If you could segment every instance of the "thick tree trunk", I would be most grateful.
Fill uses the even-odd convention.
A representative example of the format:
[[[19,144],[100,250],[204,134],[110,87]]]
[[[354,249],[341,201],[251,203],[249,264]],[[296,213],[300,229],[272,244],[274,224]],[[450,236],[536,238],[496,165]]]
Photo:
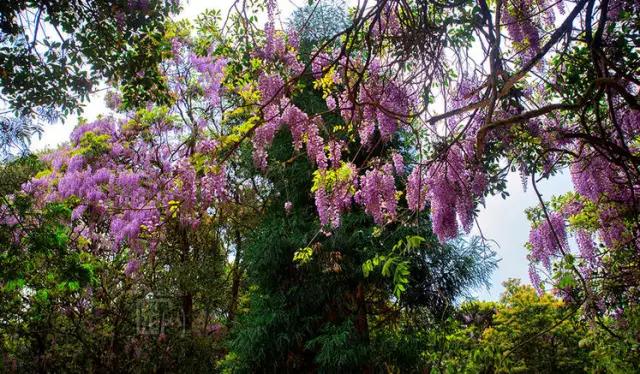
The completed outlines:
[[[186,333],[191,333],[192,326],[193,322],[193,296],[190,291],[184,290],[181,299],[181,304],[183,316],[183,328]],[[182,248],[181,259],[182,263],[188,262],[190,255],[190,247],[187,229],[183,228],[181,229],[182,243]]]
[[[183,325],[185,332],[190,332],[192,327],[193,321],[193,296],[189,293],[187,293],[182,296],[182,307],[184,322],[183,320],[184,325]]]
[[[228,324],[231,325],[235,318],[237,310],[241,273],[239,268],[240,264],[241,252],[241,236],[239,230],[236,230],[235,235],[236,246],[236,250],[234,262],[232,272],[232,277],[231,299],[229,307],[228,316]]]
[[[359,282],[356,288],[355,296],[356,306],[356,319],[355,324],[356,330],[361,338],[368,343],[368,326],[365,293],[363,283]]]
[[[364,286],[362,282],[359,282],[356,288],[355,296],[356,308],[356,312],[355,327],[358,334],[363,344],[369,344],[368,318],[366,317],[368,316],[366,304],[366,298]],[[374,372],[373,371],[372,367],[368,364],[364,364],[362,368],[361,372],[366,374]]]

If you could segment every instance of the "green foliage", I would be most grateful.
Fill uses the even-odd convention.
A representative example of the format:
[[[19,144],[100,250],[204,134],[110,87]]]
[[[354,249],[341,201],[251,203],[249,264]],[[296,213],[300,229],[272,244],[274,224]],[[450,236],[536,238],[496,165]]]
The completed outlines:
[[[480,302],[476,301],[463,303],[456,312],[456,318],[450,320],[443,331],[433,333],[443,335],[439,345],[434,348],[431,358],[445,372],[492,373],[532,372],[541,373],[569,372],[574,373],[589,372],[594,370],[589,351],[580,342],[588,333],[589,329],[577,312],[549,294],[538,296],[532,287],[520,285],[517,281],[512,280],[505,283],[506,290],[499,302]]]
[[[381,266],[381,273],[383,277],[392,277],[394,286],[393,294],[399,299],[402,293],[406,290],[406,286],[409,282],[409,261],[403,261],[399,255],[408,253],[411,250],[419,248],[420,244],[426,240],[418,235],[413,235],[399,241],[393,246],[391,254],[387,256],[378,254],[372,259],[365,261],[362,266],[362,271],[365,278],[376,268]]]
[[[80,104],[103,78],[122,84],[126,102],[133,104],[160,97],[164,84],[157,66],[166,53],[163,37],[165,17],[178,10],[175,1],[151,1],[141,4],[141,8],[137,10],[135,3],[124,1],[43,1],[30,0],[5,2],[0,8],[0,25],[3,35],[0,52],[0,84],[3,90],[3,96],[18,113],[27,114],[39,107],[60,108],[65,115],[80,108]]]
[[[336,325],[327,325],[319,332],[317,336],[309,340],[305,345],[305,349],[317,352],[314,361],[322,371],[327,373],[338,372],[347,368],[356,368],[370,358],[368,347],[358,342],[355,338],[357,335],[354,324],[352,320],[346,320],[342,324]]]
[[[506,289],[492,321],[492,326],[483,331],[481,341],[484,348],[480,357],[484,363],[498,372],[583,372],[587,362],[587,351],[580,348],[578,343],[587,331],[586,326],[580,322],[576,315],[576,310],[564,306],[562,302],[547,294],[538,297],[533,288],[526,286],[521,286],[516,282],[506,282]]]

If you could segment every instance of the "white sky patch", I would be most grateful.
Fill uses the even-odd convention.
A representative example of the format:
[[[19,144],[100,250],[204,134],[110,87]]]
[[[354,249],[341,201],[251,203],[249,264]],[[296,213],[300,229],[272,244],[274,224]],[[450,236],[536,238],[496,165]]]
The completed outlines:
[[[60,145],[68,141],[71,133],[78,123],[79,116],[75,115],[69,115],[63,122],[59,121],[51,125],[43,124],[43,133],[41,137],[34,137],[31,141],[30,149],[35,152],[47,149],[54,149]],[[93,121],[100,115],[108,112],[105,103],[104,98],[106,91],[102,90],[90,96],[90,101],[83,105],[83,112],[81,116],[89,121]]]
[[[491,278],[491,286],[489,290],[479,289],[475,293],[479,299],[488,300],[497,300],[504,289],[501,283],[510,278],[519,278],[524,284],[530,284],[528,269],[527,251],[524,246],[529,237],[530,225],[525,213],[525,209],[540,204],[529,179],[526,193],[523,188],[519,173],[509,173],[507,180],[507,190],[510,195],[505,200],[500,196],[491,196],[486,199],[486,208],[481,208],[478,218],[478,222],[485,237],[496,242],[493,248],[501,260]],[[562,173],[536,184],[545,201],[550,199],[552,195],[560,195],[572,190],[572,183],[568,173]],[[475,226],[471,234],[479,234]]]

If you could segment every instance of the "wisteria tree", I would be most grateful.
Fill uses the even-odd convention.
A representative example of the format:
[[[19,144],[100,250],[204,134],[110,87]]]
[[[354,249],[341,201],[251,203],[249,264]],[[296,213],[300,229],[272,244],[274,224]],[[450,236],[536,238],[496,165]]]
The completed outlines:
[[[626,335],[607,328],[608,318],[633,320],[626,312],[633,310],[637,297],[634,286],[638,279],[634,264],[637,260],[637,133],[638,113],[637,2],[582,2],[572,4],[520,3],[429,5],[414,8],[404,3],[383,2],[357,10],[350,26],[311,53],[310,65],[316,88],[323,92],[329,112],[340,113],[350,136],[346,139],[326,125],[320,127],[324,140],[316,138],[313,126],[305,131],[307,156],[315,160],[318,170],[314,175],[314,191],[320,222],[330,229],[339,226],[341,213],[351,208],[350,194],[382,228],[392,222],[419,223],[417,212],[428,207],[434,231],[442,243],[471,228],[475,208],[485,195],[504,192],[504,177],[509,170],[516,170],[530,182],[541,203],[529,212],[533,225],[529,243],[532,283],[542,288],[538,266],[551,272],[548,280],[558,293],[615,336]],[[390,149],[394,168],[406,161],[389,146],[394,133],[407,132],[404,139],[415,147],[405,191],[406,212],[394,200],[391,165],[381,165],[380,150]],[[572,176],[575,192],[545,203],[536,186],[539,180],[564,170]],[[264,100],[260,106],[266,113],[267,124],[256,123],[253,141],[257,165],[264,167],[264,144],[269,142],[278,123],[270,123],[272,103]],[[348,177],[333,161],[336,138],[358,148]],[[272,59],[282,45],[270,22],[265,29],[265,56]],[[271,97],[276,100],[300,79],[295,76],[299,67],[283,54],[282,61],[292,69],[290,78]],[[569,234],[577,241],[577,250],[569,246]],[[286,120],[295,142],[297,129]],[[289,104],[280,102],[280,112],[285,113]],[[328,161],[318,143],[329,149]],[[336,37],[343,43],[336,47]]]
[[[327,66],[338,67],[343,60],[351,61],[359,51],[348,48],[359,40],[367,46],[362,65],[394,75],[394,85],[407,95],[409,107],[387,87],[375,110],[368,109],[370,88],[366,88],[368,73],[339,75],[355,105],[340,101],[336,105],[348,122],[358,123],[358,140],[366,146],[373,122],[378,126],[376,132],[384,142],[386,116],[405,118],[398,126],[408,128],[419,157],[413,164],[408,179],[406,197],[410,210],[430,209],[434,231],[443,242],[471,228],[476,207],[488,194],[505,193],[505,177],[510,170],[522,174],[524,189],[530,184],[541,203],[529,211],[532,227],[529,243],[531,280],[538,289],[547,282],[574,304],[583,306],[600,322],[603,316],[635,304],[638,275],[634,269],[638,256],[637,190],[638,186],[637,130],[638,118],[638,3],[621,1],[533,2],[502,1],[494,2],[421,3],[416,5],[401,1],[382,1],[355,11],[350,26],[338,36],[347,41]],[[573,193],[547,201],[539,194],[538,182],[559,172],[570,174],[575,187]],[[377,110],[375,121],[366,117]],[[540,277],[545,268],[550,277]]]
[[[417,222],[419,210],[429,209],[434,231],[442,243],[472,228],[476,208],[488,194],[505,193],[505,176],[512,171],[521,173],[524,188],[530,185],[541,203],[528,212],[533,225],[528,245],[532,283],[540,289],[547,282],[568,300],[585,307],[597,319],[635,303],[638,275],[634,265],[638,257],[637,189],[638,185],[637,130],[638,118],[638,2],[577,1],[573,2],[459,2],[447,4],[423,2],[385,1],[355,9],[350,24],[313,50],[309,66],[302,67],[290,58],[282,34],[274,31],[275,4],[266,2],[270,20],[265,27],[265,48],[258,53],[262,61],[282,61],[287,76],[276,79],[264,72],[260,109],[263,120],[249,127],[257,165],[264,167],[265,149],[279,126],[289,125],[296,147],[303,145],[317,166],[314,188],[319,218],[328,229],[338,227],[341,213],[360,203],[381,227],[390,222]],[[306,72],[311,73],[326,99],[328,112],[339,114],[345,123],[347,139],[329,123],[310,118],[312,126],[300,129],[287,115],[296,109],[286,100]],[[538,182],[559,172],[571,174],[575,192],[546,201],[539,193]],[[395,164],[407,164],[406,210],[399,208],[391,179]],[[394,153],[390,141],[398,131],[414,148],[416,157],[409,161]],[[358,157],[368,158],[364,163],[349,160],[337,165],[336,143],[358,148]],[[375,155],[382,149],[389,149],[388,164]],[[540,277],[545,268],[550,277]]]

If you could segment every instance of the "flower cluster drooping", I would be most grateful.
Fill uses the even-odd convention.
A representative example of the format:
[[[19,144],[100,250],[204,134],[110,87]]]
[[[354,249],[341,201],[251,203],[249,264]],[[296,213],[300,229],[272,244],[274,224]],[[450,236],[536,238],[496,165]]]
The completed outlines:
[[[200,57],[193,55],[191,57],[191,61],[196,71],[202,75],[200,81],[206,96],[212,105],[217,107],[220,103],[220,97],[221,85],[224,74],[223,70],[227,63],[226,59],[223,58],[215,59],[209,56]]]
[[[545,219],[540,222],[537,227],[531,230],[529,238],[529,242],[531,246],[531,255],[534,260],[542,262],[547,269],[550,269],[551,263],[551,259],[555,256],[560,254],[568,249],[568,245],[564,219],[561,214],[554,212],[549,215],[549,219]]]
[[[396,217],[396,211],[397,207],[395,181],[392,164],[387,163],[380,168],[367,171],[364,175],[360,177],[360,189],[355,196],[356,202],[360,203],[364,208],[366,212],[372,216],[376,224],[381,225],[387,221],[392,220]]]
[[[287,76],[262,73],[258,80],[260,117],[252,138],[254,165],[264,171],[268,166],[268,150],[277,132],[284,128],[290,131],[295,151],[305,150],[310,162],[317,167],[316,180],[313,191],[319,218],[322,225],[339,227],[341,213],[350,208],[354,202],[361,204],[379,225],[396,218],[398,194],[395,188],[397,176],[404,175],[404,159],[398,152],[391,152],[390,162],[379,168],[370,169],[367,165],[356,166],[352,163],[345,163],[342,159],[346,144],[343,139],[325,138],[326,125],[320,116],[308,114],[297,107],[286,93],[284,87]],[[397,84],[383,75],[377,63],[372,63],[367,72],[371,78],[363,82],[358,91],[358,97],[349,97],[345,88],[339,91],[338,85],[344,83],[342,79],[350,73],[350,69],[362,69],[361,63],[343,60],[335,61],[327,53],[319,53],[311,63],[312,76],[318,80],[317,87],[322,90],[326,100],[328,110],[340,115],[345,122],[356,125],[360,143],[367,149],[374,146],[374,137],[380,143],[389,143],[409,117],[410,107],[409,95]],[[284,73],[294,75],[298,73],[298,68],[288,68]]]
[[[342,162],[339,168],[327,170],[320,169],[315,172],[314,185],[312,190],[315,194],[315,202],[317,209],[321,225],[337,228],[341,222],[341,214],[345,211],[351,208],[352,202],[357,184],[357,172],[354,164]]]

